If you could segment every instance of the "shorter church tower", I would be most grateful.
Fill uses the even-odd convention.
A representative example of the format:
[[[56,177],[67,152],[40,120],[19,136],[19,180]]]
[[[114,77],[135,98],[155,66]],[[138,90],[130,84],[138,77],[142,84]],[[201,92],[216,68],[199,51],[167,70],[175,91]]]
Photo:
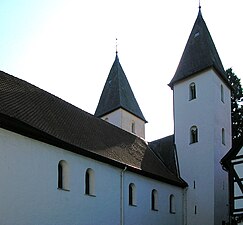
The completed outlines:
[[[173,89],[174,109],[174,119],[175,141],[178,157],[180,173],[181,177],[188,183],[188,188],[185,193],[185,225],[220,225],[225,224],[228,220],[229,207],[228,204],[228,181],[227,174],[222,168],[220,161],[231,147],[231,87],[227,80],[226,74],[217,51],[202,15],[200,8],[198,15],[193,27],[175,74],[169,85]]]
[[[94,115],[105,120],[110,123],[117,126],[142,138],[145,138],[145,123],[147,122],[136,100],[128,81],[119,61],[117,53],[114,61],[107,79],[102,93],[97,107]]]

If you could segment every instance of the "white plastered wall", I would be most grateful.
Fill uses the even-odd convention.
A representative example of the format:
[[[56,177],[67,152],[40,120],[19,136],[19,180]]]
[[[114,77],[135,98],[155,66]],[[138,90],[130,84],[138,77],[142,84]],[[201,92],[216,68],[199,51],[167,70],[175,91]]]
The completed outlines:
[[[104,163],[34,140],[0,128],[0,177],[1,183],[0,200],[0,224],[9,225],[31,225],[35,224],[48,225],[75,225],[79,224],[92,225],[118,225],[121,221],[121,215],[123,215],[124,224],[129,225],[137,224],[144,225],[150,224],[157,225],[178,225],[182,224],[182,188],[171,185],[127,171],[122,173],[123,170]],[[60,160],[64,160],[68,163],[69,180],[68,191],[57,189],[57,165]],[[94,196],[84,195],[85,177],[85,171],[89,168],[93,169],[95,177],[95,191]],[[128,206],[128,186],[131,182],[136,185],[137,195],[137,206]],[[151,211],[151,192],[155,188],[158,192],[158,211]],[[176,201],[176,214],[169,214],[168,200],[170,194],[174,194]],[[121,204],[121,191],[123,188],[123,204]],[[123,205],[123,214],[121,211],[121,205]]]
[[[175,132],[175,141],[177,149],[181,177],[188,183],[186,216],[187,224],[191,225],[195,224],[200,225],[221,225],[223,220],[228,221],[228,184],[227,173],[222,168],[220,164],[221,159],[231,147],[231,125],[230,102],[230,91],[224,83],[213,70],[207,70],[202,73],[179,82],[174,87],[174,110]],[[195,125],[198,129],[198,143],[190,144],[190,127]],[[196,85],[196,99],[189,101],[189,86],[193,81]],[[222,144],[221,137],[222,128],[225,128],[225,145]],[[221,100],[221,83],[224,87],[224,104]]]
[[[145,123],[144,121],[125,110],[120,108],[102,117],[102,119],[118,127],[131,133],[133,133],[132,130],[132,123],[136,124],[135,125],[135,130],[134,134],[141,138],[145,139]]]

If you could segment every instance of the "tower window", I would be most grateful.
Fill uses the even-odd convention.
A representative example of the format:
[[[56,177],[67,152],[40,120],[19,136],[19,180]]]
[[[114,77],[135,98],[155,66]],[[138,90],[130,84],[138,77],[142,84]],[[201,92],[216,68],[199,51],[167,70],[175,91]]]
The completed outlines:
[[[197,99],[196,98],[196,87],[195,83],[191,83],[189,86],[189,100]]]
[[[68,165],[66,161],[62,160],[60,162],[59,160],[58,167],[58,187],[59,189],[68,190],[68,178],[69,180],[68,173]]]
[[[224,89],[222,84],[221,87],[221,100],[224,104]]]
[[[136,205],[136,188],[134,184],[132,183],[130,183],[129,186],[129,205],[134,206]]]
[[[135,135],[135,122],[132,122],[131,129],[133,134],[134,133]]]
[[[93,170],[89,168],[89,169],[86,170],[85,177],[85,194],[89,195],[93,195],[94,197],[95,191],[95,181],[94,172]]]
[[[151,209],[157,211],[158,209],[158,194],[157,190],[153,189],[151,193]]]
[[[192,126],[190,129],[190,143],[192,144],[198,142],[198,130],[196,126]]]
[[[222,129],[221,133],[222,132],[221,136],[222,140],[222,144],[225,145],[225,129],[223,127]]]
[[[169,209],[170,213],[175,214],[176,213],[175,202],[175,198],[173,194],[171,194],[169,198]]]

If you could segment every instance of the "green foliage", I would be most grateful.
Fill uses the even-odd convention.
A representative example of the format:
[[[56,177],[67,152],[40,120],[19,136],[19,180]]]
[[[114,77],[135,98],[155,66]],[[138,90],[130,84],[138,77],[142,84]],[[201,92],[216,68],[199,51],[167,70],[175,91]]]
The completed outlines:
[[[236,76],[232,70],[232,68],[230,68],[226,70],[227,77],[233,89],[232,88],[231,101],[231,106],[232,126],[232,140],[233,146],[235,145],[243,134],[243,93],[241,84],[240,79]]]

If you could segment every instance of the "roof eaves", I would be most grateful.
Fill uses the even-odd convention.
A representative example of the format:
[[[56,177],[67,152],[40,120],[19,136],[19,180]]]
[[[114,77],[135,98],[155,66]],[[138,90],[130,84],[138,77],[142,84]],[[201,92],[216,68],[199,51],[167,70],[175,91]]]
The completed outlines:
[[[187,183],[181,179],[169,179],[147,171],[141,169],[134,166],[117,161],[108,157],[103,156],[92,151],[86,149],[82,149],[79,147],[59,139],[51,135],[37,129],[16,119],[0,113],[0,120],[1,128],[11,131],[42,142],[64,149],[71,152],[91,158],[95,160],[109,164],[118,168],[124,169],[126,166],[129,171],[151,178],[174,185],[180,187],[186,187]]]
[[[218,69],[217,68],[217,67],[213,65],[209,65],[211,66],[208,66],[202,69],[196,71],[189,74],[185,77],[181,77],[181,78],[175,81],[172,81],[168,84],[167,84],[173,91],[173,86],[177,83],[181,81],[189,78],[193,76],[197,76],[198,74],[210,69],[210,68],[213,69],[220,78],[225,84],[227,86],[232,90],[233,88],[232,86],[226,77],[226,76],[224,73],[222,76],[222,71]]]
[[[111,109],[105,113],[97,115],[94,116],[98,116],[96,117],[100,118],[113,112],[119,109],[122,109],[126,111],[139,118],[146,123],[148,123],[148,122],[145,118],[140,116],[129,110],[125,107],[124,108],[121,104],[120,106],[115,107]]]

